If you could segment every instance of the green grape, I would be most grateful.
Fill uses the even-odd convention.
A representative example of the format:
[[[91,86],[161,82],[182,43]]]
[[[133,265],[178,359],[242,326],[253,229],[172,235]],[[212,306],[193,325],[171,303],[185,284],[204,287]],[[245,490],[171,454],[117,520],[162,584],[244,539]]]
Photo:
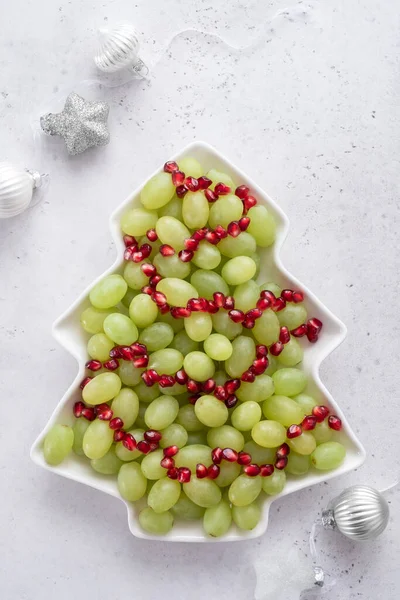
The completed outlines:
[[[202,518],[204,514],[205,509],[197,505],[189,499],[183,491],[182,491],[180,496],[178,500],[175,505],[171,508],[171,512],[177,517],[186,520],[197,520]]]
[[[158,217],[157,212],[149,210],[140,207],[128,210],[121,218],[121,228],[124,233],[136,237],[145,235],[148,230],[155,227]]]
[[[178,448],[183,448],[186,444],[188,440],[188,434],[184,427],[177,423],[173,423],[161,431],[162,437],[160,441],[160,447],[163,448],[174,445],[178,446]]]
[[[145,403],[140,403],[139,406],[139,411],[138,416],[135,423],[136,426],[144,429],[148,429],[147,428],[145,421],[145,415],[147,408],[147,407]]]
[[[303,360],[303,350],[301,346],[297,340],[293,337],[291,337],[290,341],[284,345],[283,351],[278,355],[277,359],[279,363],[287,367],[292,367],[298,364]]]
[[[207,445],[207,433],[205,429],[204,429],[200,431],[193,431],[188,433],[188,438],[187,445],[199,444],[203,445]],[[202,424],[201,425],[204,427]]]
[[[184,324],[183,319],[176,319],[169,313],[171,312],[168,312],[164,314],[159,314],[158,319],[159,322],[163,322],[169,324],[172,328],[175,334],[176,333],[180,331],[184,329]]]
[[[90,357],[94,359],[98,360],[102,362],[109,360],[109,354],[110,350],[114,347],[114,343],[108,336],[103,333],[97,333],[92,336],[89,340],[87,346],[87,351]]]
[[[346,455],[346,449],[341,443],[330,441],[319,445],[312,453],[311,458],[311,462],[314,467],[319,470],[328,470],[335,469],[343,463]]]
[[[96,308],[101,309],[107,309],[113,307],[121,301],[127,290],[127,284],[121,275],[113,274],[105,277],[96,284],[95,285],[90,292],[89,296],[91,304]]]
[[[178,351],[174,349],[170,348],[164,348],[166,349],[159,350],[151,354],[149,358],[149,369],[154,369],[160,374],[164,374],[171,375],[175,373],[182,368],[183,362],[183,355]]]
[[[184,248],[185,240],[190,237],[190,230],[179,220],[169,216],[165,216],[158,219],[156,226],[156,230],[158,237],[163,244],[167,244],[173,247],[176,252],[178,252]]]
[[[213,323],[211,316],[207,313],[199,312],[193,312],[190,316],[184,319],[184,324],[185,330],[189,338],[197,342],[203,341],[208,338],[212,331]]]
[[[204,425],[198,418],[195,412],[194,405],[188,404],[181,407],[180,408],[178,413],[177,422],[185,428],[187,432],[195,432],[200,431],[204,429]]]
[[[207,445],[199,444],[195,444],[186,446],[180,449],[179,453],[175,457],[175,463],[176,467],[188,467],[194,475],[196,469],[196,465],[199,463],[203,464],[208,467],[212,464],[211,452],[211,448]]]
[[[113,417],[117,417],[121,418],[124,424],[124,429],[128,429],[135,423],[139,410],[139,399],[136,392],[128,388],[122,388],[118,395],[113,399],[111,406],[113,413]]]
[[[165,388],[159,385],[159,387],[158,385],[160,395],[161,394],[165,394],[175,396],[180,396],[184,394],[187,394],[187,390],[186,385],[181,385],[177,383],[173,384],[175,385]],[[179,399],[178,399],[180,402],[180,406],[183,402],[187,404],[187,397]]]
[[[145,385],[145,384],[142,380],[133,388],[138,397],[140,401],[145,403],[149,403],[160,395],[160,390],[159,392],[158,386],[153,386],[149,387]]]
[[[193,157],[188,156],[179,160],[178,165],[179,163],[179,169],[187,175],[185,176],[190,176],[198,179],[203,173],[203,169],[200,163]]]
[[[162,292],[166,296],[168,304],[175,306],[186,306],[187,302],[192,298],[197,298],[198,294],[195,288],[189,283],[180,279],[171,277],[173,278],[166,278],[160,281],[157,285],[157,291]]]
[[[146,492],[147,485],[147,481],[141,470],[141,466],[133,461],[129,463],[123,464],[118,473],[117,483],[119,492],[122,498],[130,502],[134,502],[143,497]]]
[[[274,448],[284,443],[286,439],[286,429],[281,423],[272,420],[264,421],[266,420],[257,422],[252,429],[251,434],[254,441],[259,445],[268,448]]]
[[[98,459],[104,456],[109,450],[113,442],[113,430],[109,428],[109,422],[97,419],[91,422],[84,435],[83,440],[83,450],[86,456],[90,459]]]
[[[182,221],[182,201],[175,194],[173,197],[167,204],[160,208],[158,212],[159,217],[168,216],[174,217],[176,219]]]
[[[251,530],[255,528],[259,522],[261,517],[261,510],[259,504],[254,502],[244,506],[232,506],[232,517],[234,522],[240,529],[245,530]]]
[[[233,348],[231,343],[227,337],[217,333],[218,334],[211,334],[204,342],[204,349],[207,355],[212,359],[218,361],[224,361],[228,359],[232,354]]]
[[[199,269],[192,274],[190,282],[196,289],[199,295],[210,300],[213,298],[213,293],[218,291],[223,293],[225,295],[229,295],[229,289],[227,284],[219,274],[215,272],[202,269]]]
[[[187,335],[186,331],[179,331],[175,336],[170,345],[170,347],[175,349],[179,351],[184,357],[191,352],[199,350],[199,343],[194,341]]]
[[[212,321],[213,327],[219,334],[223,335],[230,340],[232,340],[241,334],[243,329],[241,323],[234,323],[230,318],[227,311],[220,310],[219,312],[212,315]]]
[[[250,454],[252,457],[252,462],[256,464],[273,464],[275,461],[275,448],[266,448],[258,445],[252,440],[246,442],[244,446],[243,451]]]
[[[254,277],[254,279],[257,279],[259,277],[261,265],[261,259],[260,255],[256,252],[255,251],[250,257],[254,262],[256,266],[256,271]]]
[[[167,204],[173,196],[175,192],[175,187],[172,181],[171,175],[169,173],[161,172],[152,177],[144,186],[141,191],[140,199],[145,208],[150,209],[157,209]]]
[[[236,287],[233,295],[235,300],[235,308],[244,312],[246,312],[251,309],[255,308],[260,295],[260,291],[259,287],[255,281],[250,280],[245,283],[241,284]]]
[[[216,268],[220,264],[221,260],[221,254],[219,250],[216,246],[211,244],[206,240],[202,240],[199,244],[197,249],[192,260],[195,265],[201,269],[211,270]]]
[[[114,311],[110,310],[101,310],[90,306],[81,313],[80,320],[83,329],[88,333],[93,334],[97,334],[103,331],[103,323],[106,317]]]
[[[240,474],[242,468],[237,463],[225,462],[225,461],[220,464],[220,472],[218,476],[215,481],[219,487],[226,487],[230,485]]]
[[[252,256],[256,251],[256,242],[254,238],[249,233],[245,232],[241,232],[236,238],[229,236],[221,240],[218,245],[218,248],[221,254],[227,257],[232,258],[239,256]],[[255,304],[252,307],[254,308]]]
[[[113,475],[117,474],[120,468],[124,463],[117,457],[113,448],[111,448],[105,455],[100,458],[90,460],[91,467],[97,472],[104,475]]]
[[[232,483],[229,489],[229,499],[232,504],[236,506],[245,506],[254,502],[260,494],[262,487],[262,480],[260,476],[252,477],[242,474]]]
[[[141,333],[139,338],[139,342],[146,345],[148,351],[152,352],[166,348],[171,342],[173,340],[174,334],[172,327],[166,323],[156,322],[145,328]]]
[[[136,341],[138,337],[138,331],[136,326],[129,317],[118,313],[113,313],[104,319],[104,330],[107,336],[114,342],[119,345],[129,345]]]
[[[143,272],[141,268],[142,264],[150,264],[147,262],[143,263],[137,263],[130,261],[126,265],[123,272],[123,276],[125,281],[129,287],[135,290],[141,290],[142,287],[148,284],[148,278]]]
[[[232,343],[233,351],[231,357],[225,361],[225,369],[228,374],[229,375],[234,378],[240,378],[243,373],[249,368],[255,358],[256,354],[255,344],[253,339],[242,335],[236,338]]]
[[[264,401],[262,408],[264,416],[268,419],[277,421],[283,425],[288,426],[301,423],[305,415],[301,407],[291,398],[281,395],[274,395]]]
[[[118,458],[124,462],[128,462],[136,459],[142,455],[139,450],[135,450],[131,451],[125,448],[122,442],[118,442],[115,447],[115,453]],[[144,429],[135,429],[128,431],[135,439],[137,443],[144,439]]]
[[[158,272],[162,277],[169,278],[173,277],[175,278],[184,279],[189,276],[191,270],[191,266],[189,262],[182,262],[177,254],[170,256],[164,256],[158,252],[154,258],[153,263],[156,268]]]
[[[213,184],[211,185],[211,189],[215,189],[214,188],[216,184],[221,182],[230,187],[233,192],[235,188],[235,185],[233,181],[230,176],[223,172],[219,171],[215,169],[211,169],[207,174],[207,177],[212,180]]]
[[[189,190],[184,197],[182,205],[182,213],[183,221],[188,228],[193,229],[198,229],[204,227],[207,223],[209,215],[209,204],[204,194],[204,191],[190,192]]]
[[[152,480],[157,480],[162,478],[166,476],[167,471],[159,464],[163,458],[163,452],[160,448],[144,456],[141,465],[142,472],[147,479]]]
[[[121,302],[125,307],[129,309],[129,307],[134,297],[135,298],[138,294],[139,292],[130,288],[129,287],[124,297]]]
[[[91,405],[95,405],[108,402],[114,398],[119,394],[121,387],[121,378],[115,373],[106,372],[98,375],[92,379],[89,383],[86,384],[82,392],[82,397],[85,402]]]
[[[313,408],[318,404],[315,399],[310,396],[306,394],[301,393],[297,395],[292,398],[299,404],[303,411],[305,415],[311,415],[312,413]]]
[[[225,534],[229,530],[232,519],[231,511],[229,503],[222,499],[217,505],[207,508],[204,515],[203,522],[203,526],[206,534],[215,537],[219,537]]]
[[[140,369],[135,367],[131,361],[120,361],[120,365],[118,371],[119,376],[121,380],[124,385],[132,386],[133,387],[139,384],[142,380],[141,375],[144,371],[144,369]]]
[[[306,322],[307,318],[307,311],[302,303],[298,304],[288,303],[285,308],[277,313],[278,318],[281,326],[286,326],[290,330],[294,329],[298,327],[302,324]]]
[[[152,429],[161,430],[169,426],[176,419],[179,409],[179,405],[177,400],[173,396],[163,395],[156,399],[146,408],[145,415],[145,422],[148,428]]]
[[[269,376],[272,377],[272,375],[276,372],[277,368],[277,361],[275,357],[270,354],[269,353],[268,358],[269,364],[264,374]]]
[[[205,425],[209,427],[218,427],[224,424],[227,420],[229,415],[228,410],[224,403],[218,400],[215,396],[207,395],[202,395],[196,402],[194,407],[196,416]]]
[[[78,418],[80,419],[75,419],[73,427],[73,432],[74,436],[72,449],[75,454],[79,456],[84,456],[83,447],[83,438],[86,431],[90,423],[90,422],[83,418]]]
[[[278,298],[281,294],[282,288],[275,283],[273,282],[269,282],[262,284],[260,287],[260,291],[262,291],[266,290],[271,291]]]
[[[304,431],[299,437],[288,440],[288,443],[291,449],[295,452],[302,455],[310,455],[314,451],[316,447],[316,443],[315,439],[310,431]]]
[[[212,448],[218,447],[225,448],[231,448],[239,452],[243,449],[244,445],[244,438],[240,431],[229,425],[222,425],[222,426],[213,428],[208,431],[207,438],[208,445]]]
[[[250,401],[255,402],[262,402],[274,394],[274,383],[272,378],[264,373],[264,374],[258,376],[253,383],[247,382],[241,382],[240,388],[236,391],[236,395],[241,401],[246,403]]]
[[[322,422],[317,424],[315,428],[312,432],[312,434],[317,444],[325,443],[330,441],[333,435],[333,430],[329,426],[328,420],[327,419]]]
[[[44,440],[43,453],[47,463],[53,466],[60,464],[67,456],[70,452],[73,446],[74,440],[74,432],[71,427],[59,424],[55,424],[48,432]]]
[[[231,221],[237,221],[241,218],[243,210],[243,205],[241,200],[236,196],[232,194],[227,194],[229,195],[222,196],[215,202],[211,206],[209,216],[209,226],[214,229],[218,224],[226,228]]]
[[[183,367],[189,377],[190,378],[196,381],[205,381],[213,377],[215,370],[214,361],[206,354],[199,351],[194,351],[186,355],[183,362]]]
[[[271,246],[275,240],[276,234],[276,224],[272,215],[265,206],[258,205],[253,207],[248,211],[247,215],[250,219],[250,223],[247,230],[255,239],[258,246],[265,247]]]
[[[224,370],[218,370],[220,371],[216,371],[214,375],[214,379],[216,383],[216,385],[224,385],[228,379],[228,377]]]
[[[222,267],[222,276],[229,285],[240,285],[250,280],[255,275],[256,269],[256,264],[252,258],[245,256],[238,256],[231,259]]]
[[[167,511],[163,513],[158,514],[154,512],[152,508],[146,506],[139,514],[139,522],[142,528],[147,532],[151,534],[158,535],[165,535],[172,529],[174,520],[172,514]]]
[[[177,480],[173,480],[166,477],[158,480],[153,486],[148,496],[148,505],[157,513],[161,513],[170,509],[179,499],[181,492],[181,485]]]
[[[294,396],[301,393],[305,388],[307,384],[307,378],[304,372],[298,369],[292,368],[282,368],[274,373],[272,377],[275,387],[275,393],[279,395]]]
[[[157,305],[153,301],[148,294],[137,294],[132,300],[129,306],[129,317],[138,328],[145,328],[152,324],[157,319],[158,311]]]
[[[231,415],[232,424],[237,430],[242,431],[250,431],[256,423],[260,421],[262,413],[260,405],[256,402],[252,401],[248,401],[242,404],[241,404],[235,408]]]
[[[284,471],[275,469],[272,475],[267,477],[263,478],[262,485],[264,492],[269,495],[275,495],[280,494],[283,490],[285,486],[286,482],[286,475]]]
[[[286,467],[286,471],[291,474],[297,476],[306,474],[309,470],[310,466],[310,457],[307,455],[302,455],[295,452],[291,451],[288,457],[288,462]]]
[[[206,478],[202,479],[198,479],[192,476],[191,480],[183,485],[183,490],[190,500],[199,506],[206,508],[216,505],[221,501],[221,491],[217,484],[213,481]]]
[[[264,311],[262,316],[258,319],[257,319],[254,327],[252,330],[254,336],[259,343],[269,346],[278,340],[280,329],[279,321],[277,317],[275,312],[270,309]]]

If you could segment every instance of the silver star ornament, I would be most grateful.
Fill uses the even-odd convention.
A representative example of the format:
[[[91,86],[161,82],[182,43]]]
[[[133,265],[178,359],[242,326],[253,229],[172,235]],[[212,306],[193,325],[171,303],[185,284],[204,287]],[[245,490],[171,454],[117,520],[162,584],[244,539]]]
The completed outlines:
[[[43,131],[48,135],[58,135],[63,137],[69,154],[74,155],[80,154],[91,147],[105,145],[109,143],[110,135],[107,126],[107,120],[109,112],[109,106],[106,102],[87,101],[73,91],[67,98],[62,112],[55,114],[50,113],[41,117],[40,122]]]

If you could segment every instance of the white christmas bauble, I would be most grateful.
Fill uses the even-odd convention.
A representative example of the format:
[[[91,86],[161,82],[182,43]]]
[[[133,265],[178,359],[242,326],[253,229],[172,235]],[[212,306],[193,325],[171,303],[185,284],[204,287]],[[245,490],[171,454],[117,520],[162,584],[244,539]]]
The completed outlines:
[[[6,218],[13,217],[21,213],[30,205],[32,198],[34,189],[40,186],[41,182],[41,177],[39,173],[27,171],[19,168],[8,162],[0,162],[0,218]]]
[[[112,29],[106,29],[104,28],[100,30],[100,45],[97,53],[94,58],[95,65],[102,71],[108,73],[114,73],[130,67],[139,74],[145,76],[148,72],[147,68],[139,57],[139,39],[135,28],[129,23],[124,22],[117,25]]]

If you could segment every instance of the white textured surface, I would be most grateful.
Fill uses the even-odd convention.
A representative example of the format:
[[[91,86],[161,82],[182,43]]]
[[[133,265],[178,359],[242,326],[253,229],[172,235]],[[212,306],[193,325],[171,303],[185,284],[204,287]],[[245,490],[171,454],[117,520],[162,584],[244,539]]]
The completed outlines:
[[[398,422],[399,289],[396,257],[399,223],[399,160],[398,5],[370,0],[305,3],[289,6],[279,1],[215,1],[141,0],[134,4],[125,0],[32,3],[13,0],[2,13],[0,24],[0,155],[49,172],[52,180],[45,201],[23,216],[0,223],[0,395],[6,427],[1,431],[0,482],[2,493],[0,551],[0,590],[4,600],[85,599],[90,588],[93,597],[121,600],[130,597],[229,600],[252,600],[255,587],[254,562],[274,545],[281,547],[292,539],[304,548],[311,522],[332,496],[349,484],[360,482],[384,488],[399,477]],[[136,540],[128,533],[123,504],[80,485],[51,476],[28,461],[30,445],[75,373],[75,361],[52,342],[50,325],[86,285],[113,260],[114,252],[107,227],[109,213],[139,181],[173,152],[195,137],[209,141],[245,170],[278,201],[291,220],[292,228],[282,254],[286,266],[301,279],[349,326],[348,341],[323,364],[322,378],[347,415],[369,455],[360,472],[274,503],[267,534],[259,541],[232,546],[167,545]],[[142,54],[149,63],[158,60],[161,48],[176,30],[195,26],[224,37],[229,43],[247,45],[260,35],[264,41],[244,53],[234,52],[213,37],[192,33],[178,37],[154,69],[151,83],[135,82],[125,88],[87,91],[111,103],[111,144],[82,156],[68,158],[62,145],[52,138],[34,146],[30,129],[31,119],[52,108],[72,89],[84,93],[77,81],[94,76],[90,61],[95,27],[124,18],[132,20],[147,41]],[[324,596],[330,600],[371,599],[382,585],[385,600],[393,600],[400,595],[400,580],[396,574],[399,558],[399,492],[391,497],[392,515],[388,530],[376,543],[357,546],[333,534],[322,536],[327,545],[320,562],[339,579],[336,587]]]

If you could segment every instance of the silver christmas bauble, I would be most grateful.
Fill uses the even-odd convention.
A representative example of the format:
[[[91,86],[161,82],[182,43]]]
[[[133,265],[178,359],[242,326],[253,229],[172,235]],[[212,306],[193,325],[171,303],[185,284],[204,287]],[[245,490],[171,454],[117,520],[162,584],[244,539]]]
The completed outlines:
[[[100,37],[100,45],[97,53],[94,58],[95,65],[102,71],[108,73],[114,73],[128,68],[133,70],[137,75],[144,76],[148,75],[148,69],[139,56],[139,39],[135,28],[129,23],[124,22],[117,25],[112,30],[104,28],[99,31]]]
[[[342,534],[351,539],[357,541],[364,541],[373,539],[382,533],[388,524],[389,516],[389,508],[387,502],[380,492],[368,486],[362,485],[355,485],[345,490],[331,502],[329,506],[322,514],[322,522],[324,527],[328,529],[338,529]]]
[[[25,170],[15,166],[8,162],[0,162],[0,219],[13,217],[21,213],[28,208],[32,199],[34,189],[40,187],[41,183],[41,175],[37,172]]]

